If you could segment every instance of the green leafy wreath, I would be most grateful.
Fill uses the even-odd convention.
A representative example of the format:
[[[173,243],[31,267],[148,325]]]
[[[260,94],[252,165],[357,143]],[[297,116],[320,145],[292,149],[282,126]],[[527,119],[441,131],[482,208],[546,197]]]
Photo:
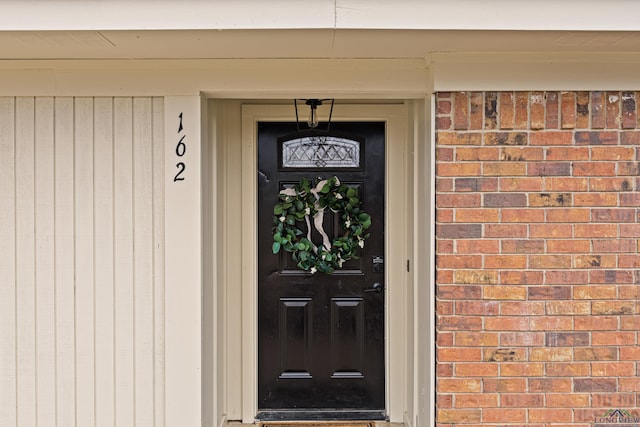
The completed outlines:
[[[340,183],[336,176],[323,180],[318,179],[313,183],[305,177],[292,187],[282,190],[278,195],[279,201],[273,208],[274,217],[273,240],[272,250],[275,255],[283,250],[291,254],[298,267],[313,274],[317,272],[332,273],[350,259],[358,259],[357,250],[364,248],[365,240],[371,235],[365,232],[371,225],[371,216],[362,210],[357,189]],[[341,222],[342,233],[331,241],[322,227],[325,210],[337,213]],[[311,222],[324,240],[321,245],[315,245],[311,239]],[[301,222],[306,224],[306,234],[297,224]]]

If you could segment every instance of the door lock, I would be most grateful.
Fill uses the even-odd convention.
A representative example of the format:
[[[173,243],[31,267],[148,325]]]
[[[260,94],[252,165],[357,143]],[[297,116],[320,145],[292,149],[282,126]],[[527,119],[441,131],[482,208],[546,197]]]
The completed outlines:
[[[371,287],[364,290],[366,292],[372,292],[381,293],[383,290],[384,289],[381,283],[377,282],[376,282]]]
[[[372,258],[372,269],[374,273],[383,273],[384,271],[384,259],[380,256],[376,256]]]

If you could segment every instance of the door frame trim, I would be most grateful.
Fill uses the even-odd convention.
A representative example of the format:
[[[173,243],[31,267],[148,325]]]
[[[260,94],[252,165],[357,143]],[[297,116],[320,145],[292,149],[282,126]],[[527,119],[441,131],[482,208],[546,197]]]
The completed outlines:
[[[385,359],[386,368],[385,395],[387,414],[391,422],[402,422],[407,406],[406,386],[407,379],[407,348],[408,344],[407,323],[413,321],[406,317],[411,304],[407,299],[406,289],[410,284],[410,275],[406,269],[412,243],[408,228],[411,219],[395,212],[413,212],[410,183],[413,176],[406,129],[407,119],[407,107],[402,104],[381,104],[377,105],[346,104],[335,106],[333,121],[382,121],[387,122],[385,140],[385,190],[386,194],[385,211],[385,265]],[[242,384],[242,422],[247,423],[255,422],[258,398],[257,391],[257,333],[257,184],[255,179],[257,170],[257,122],[295,120],[295,112],[291,105],[254,105],[244,104],[242,108],[241,218],[242,222],[241,239],[242,243],[241,276],[242,310],[241,340],[242,350],[241,360]]]

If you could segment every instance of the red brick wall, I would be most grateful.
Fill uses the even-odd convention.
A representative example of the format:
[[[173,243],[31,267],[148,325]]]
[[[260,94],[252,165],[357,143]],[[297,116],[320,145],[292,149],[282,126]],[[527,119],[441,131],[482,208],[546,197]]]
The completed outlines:
[[[638,242],[640,235],[640,116],[636,107],[640,100],[640,92],[474,92],[438,93],[437,100],[437,418],[439,425],[557,425],[587,426],[609,409],[626,409],[640,416],[640,339],[640,282]]]

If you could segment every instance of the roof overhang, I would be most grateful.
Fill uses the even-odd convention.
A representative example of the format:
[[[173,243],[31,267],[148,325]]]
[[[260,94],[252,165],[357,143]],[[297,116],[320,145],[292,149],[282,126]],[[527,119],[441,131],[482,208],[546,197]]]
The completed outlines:
[[[18,31],[0,31],[0,59],[276,59],[280,58],[293,59],[371,59],[426,58],[433,54],[454,53],[541,53],[572,54],[577,53],[640,54],[640,32],[630,31],[538,31],[496,30],[450,30],[290,29],[286,30],[186,30]]]

